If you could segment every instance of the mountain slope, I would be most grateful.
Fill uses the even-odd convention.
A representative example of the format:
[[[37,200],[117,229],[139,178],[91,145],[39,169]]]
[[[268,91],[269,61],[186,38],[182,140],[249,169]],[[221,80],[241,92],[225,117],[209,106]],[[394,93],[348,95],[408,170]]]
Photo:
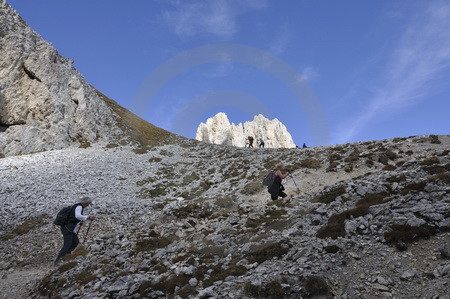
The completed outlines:
[[[341,297],[386,297],[417,298],[438,296],[446,293],[450,267],[448,256],[450,213],[450,136],[420,136],[307,149],[243,149],[198,143],[163,145],[149,148],[146,153],[138,154],[130,147],[107,148],[95,146],[85,149],[69,149],[0,159],[0,197],[5,199],[0,213],[2,246],[0,274],[13,279],[18,272],[51,269],[41,275],[33,292],[36,297],[93,297],[164,297],[174,293],[180,296],[252,297],[281,296],[299,298],[321,293]],[[86,211],[97,216],[85,244],[86,251],[81,251],[57,267],[50,266],[61,243],[61,235],[50,222],[59,208],[73,202],[86,195],[93,197],[96,202]],[[291,169],[293,176],[284,184],[290,197],[288,201],[272,201],[260,182],[266,170],[281,162]],[[82,240],[86,231],[85,227],[80,234]]]

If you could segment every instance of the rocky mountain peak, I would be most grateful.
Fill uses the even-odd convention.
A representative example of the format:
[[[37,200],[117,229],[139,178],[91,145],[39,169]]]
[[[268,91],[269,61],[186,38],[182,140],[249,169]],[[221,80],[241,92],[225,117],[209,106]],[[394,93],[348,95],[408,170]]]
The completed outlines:
[[[248,121],[244,123],[235,124],[230,122],[226,114],[222,112],[220,112],[206,121],[206,123],[201,123],[197,129],[196,140],[217,144],[229,145],[239,147],[245,147],[248,136],[253,136],[255,147],[258,143],[259,138],[263,138],[266,148],[294,148],[295,145],[290,134],[285,126],[277,119],[270,120],[260,114],[255,116],[254,117],[253,121]]]
[[[32,30],[10,5],[5,1],[0,1],[0,47],[1,51],[0,62],[0,155],[8,156],[76,146],[88,146],[93,143],[108,144],[135,141],[131,136],[137,127],[140,135],[145,130],[148,139],[155,135],[169,135],[163,130],[156,128],[133,115],[102,94],[85,81],[83,77],[73,65],[73,60],[61,56],[53,46]]]

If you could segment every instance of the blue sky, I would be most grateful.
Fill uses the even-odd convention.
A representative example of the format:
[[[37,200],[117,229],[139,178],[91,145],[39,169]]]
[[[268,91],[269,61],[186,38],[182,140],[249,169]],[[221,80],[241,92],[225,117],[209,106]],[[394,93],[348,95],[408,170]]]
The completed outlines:
[[[450,2],[444,0],[376,1],[344,0],[339,1],[283,0],[191,0],[106,1],[8,0],[34,30],[53,44],[62,55],[75,60],[75,65],[89,83],[122,105],[155,125],[190,138],[194,138],[197,125],[218,112],[226,112],[231,122],[237,123],[251,120],[255,114],[262,113],[271,118],[277,118],[286,125],[296,144],[321,145],[428,134],[450,134]]]

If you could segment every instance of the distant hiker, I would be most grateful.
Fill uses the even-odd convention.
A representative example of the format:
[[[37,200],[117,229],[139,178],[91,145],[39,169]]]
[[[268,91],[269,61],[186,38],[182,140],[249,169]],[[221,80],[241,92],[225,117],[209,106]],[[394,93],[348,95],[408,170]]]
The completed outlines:
[[[64,222],[67,224],[61,225],[61,230],[63,237],[64,243],[55,261],[55,263],[64,256],[71,253],[75,249],[79,243],[79,240],[77,234],[82,223],[87,220],[94,220],[96,217],[92,216],[83,215],[84,208],[90,205],[93,201],[88,197],[83,197],[80,202],[72,206],[67,214],[67,218]]]
[[[303,144],[303,148],[307,148],[306,144],[304,142]]]
[[[265,143],[263,139],[261,138],[259,138],[259,143],[260,141],[259,147],[262,148],[260,147],[264,148],[265,147]]]
[[[252,136],[248,136],[249,145],[249,149],[250,147],[253,148],[253,144],[254,138]]]
[[[285,169],[283,166],[278,166],[274,172],[274,176],[273,183],[268,187],[268,191],[271,195],[271,199],[273,200],[277,200],[279,196],[280,197],[284,198],[288,195],[282,191],[286,190],[282,184],[282,180],[286,178],[289,174]]]

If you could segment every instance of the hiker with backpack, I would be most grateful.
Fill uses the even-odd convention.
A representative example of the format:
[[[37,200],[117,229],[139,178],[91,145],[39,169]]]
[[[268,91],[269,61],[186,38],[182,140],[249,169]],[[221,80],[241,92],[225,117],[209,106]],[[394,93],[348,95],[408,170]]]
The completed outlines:
[[[74,205],[63,208],[58,214],[53,224],[60,225],[63,238],[64,242],[62,247],[55,261],[56,264],[63,256],[71,253],[75,249],[79,243],[79,239],[77,234],[82,223],[87,220],[93,220],[96,218],[93,216],[89,216],[83,214],[85,208],[89,206],[93,201],[88,197],[83,197],[80,202]]]
[[[286,190],[282,184],[282,180],[286,178],[289,174],[283,166],[279,166],[273,171],[272,176],[273,181],[268,186],[268,191],[271,195],[271,200],[277,200],[279,196],[280,197],[284,198],[288,195],[282,191]]]
[[[249,149],[250,147],[253,148],[253,144],[254,138],[252,136],[248,136],[249,145]]]

